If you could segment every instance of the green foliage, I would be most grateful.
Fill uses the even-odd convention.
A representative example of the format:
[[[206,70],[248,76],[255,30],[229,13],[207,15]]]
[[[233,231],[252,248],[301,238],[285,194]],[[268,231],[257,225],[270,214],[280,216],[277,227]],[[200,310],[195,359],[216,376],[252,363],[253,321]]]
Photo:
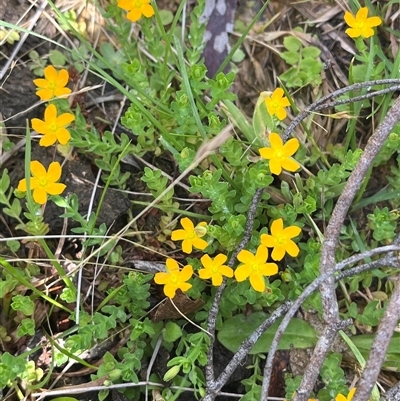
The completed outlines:
[[[240,315],[236,315],[224,321],[222,326],[218,333],[218,340],[227,348],[232,352],[236,352],[242,342],[260,326],[260,324],[268,318],[267,314],[263,312],[256,312],[248,316]],[[277,349],[306,348],[315,345],[317,338],[315,330],[306,322],[300,319],[292,319],[284,333]],[[270,326],[259,339],[253,348],[249,353],[255,354],[268,352],[275,333],[282,319],[278,319],[275,323]]]
[[[302,87],[309,84],[313,86],[317,86],[321,84],[322,80],[321,74],[323,67],[322,63],[319,58],[321,52],[317,47],[311,46],[304,46],[300,40],[293,36],[288,36],[284,38],[283,45],[288,50],[279,54],[291,67],[284,73],[279,76],[288,88],[295,88]]]

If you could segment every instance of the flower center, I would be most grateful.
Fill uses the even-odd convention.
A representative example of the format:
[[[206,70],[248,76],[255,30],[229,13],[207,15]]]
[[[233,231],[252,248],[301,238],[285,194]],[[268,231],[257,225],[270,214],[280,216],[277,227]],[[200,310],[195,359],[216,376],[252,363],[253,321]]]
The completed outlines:
[[[175,284],[178,282],[178,277],[175,275],[171,275],[171,281],[174,285]]]
[[[287,238],[285,236],[281,235],[281,236],[276,237],[276,241],[277,245],[281,245],[281,246],[286,244],[287,242]]]
[[[255,264],[252,264],[252,270],[254,271],[258,271],[259,269],[259,265],[257,263],[253,263]]]
[[[218,266],[213,266],[212,269],[213,274],[214,273],[218,273],[219,271],[219,270]]]
[[[39,178],[39,185],[42,187],[46,187],[48,185],[48,181],[46,177],[43,177]]]
[[[57,85],[56,86],[56,82],[52,81],[49,81],[48,84],[48,89],[55,91],[53,90],[56,89]]]
[[[285,157],[285,152],[281,149],[277,150],[276,149],[275,154],[276,158],[281,159]]]
[[[278,109],[280,106],[280,102],[277,100],[276,100],[271,103],[271,104],[274,109]]]
[[[54,122],[50,123],[48,126],[48,130],[54,133],[57,131],[58,127],[56,123]]]
[[[196,238],[196,234],[193,230],[192,232],[188,232],[187,236],[187,240],[188,239],[192,240]]]
[[[133,4],[134,8],[141,9],[143,5],[143,4],[142,0],[135,0],[137,1],[133,1]]]

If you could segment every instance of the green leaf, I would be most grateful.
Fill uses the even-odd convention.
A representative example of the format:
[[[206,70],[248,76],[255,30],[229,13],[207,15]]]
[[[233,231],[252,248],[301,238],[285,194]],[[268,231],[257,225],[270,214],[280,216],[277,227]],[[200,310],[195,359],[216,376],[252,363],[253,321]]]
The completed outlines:
[[[248,316],[238,315],[226,320],[223,324],[221,329],[218,334],[218,340],[228,349],[233,352],[237,351],[240,345],[253,331],[259,327],[261,323],[267,319],[269,315],[263,312],[257,312]],[[300,319],[293,318],[289,324],[278,346],[278,349],[305,348],[312,347],[317,341],[317,334],[313,328],[306,322]],[[255,354],[268,352],[275,333],[282,319],[278,319],[259,339],[249,354]]]
[[[169,321],[167,323],[163,332],[163,337],[166,342],[173,342],[175,341],[182,336],[182,331],[180,327],[180,326],[173,322]]]
[[[284,45],[286,49],[292,52],[298,52],[302,45],[301,41],[295,37],[291,36],[288,36],[284,38]]]
[[[388,347],[387,352],[383,366],[385,368],[393,370],[394,369],[398,372],[400,372],[400,332],[394,332]],[[368,357],[373,341],[375,338],[375,334],[364,334],[360,335],[351,337],[351,340],[353,343],[361,353],[364,358]]]
[[[295,52],[284,52],[280,54],[281,58],[285,60],[287,64],[293,65],[297,64],[299,61],[299,54]]]
[[[174,16],[172,12],[167,10],[160,10],[159,13],[161,21],[163,26],[171,24],[173,20]]]

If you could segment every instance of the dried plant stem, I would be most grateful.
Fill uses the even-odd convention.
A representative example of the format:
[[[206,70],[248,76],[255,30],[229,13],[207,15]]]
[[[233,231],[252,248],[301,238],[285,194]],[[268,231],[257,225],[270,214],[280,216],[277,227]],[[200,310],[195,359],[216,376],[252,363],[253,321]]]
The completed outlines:
[[[386,352],[398,321],[400,318],[400,274],[397,274],[395,278],[395,287],[384,314],[379,324],[376,336],[372,344],[371,351],[360,381],[357,384],[357,389],[352,401],[367,401],[376,382],[386,356]]]
[[[397,98],[394,104],[378,127],[376,131],[370,138],[360,159],[348,180],[342,194],[339,198],[333,212],[326,230],[326,234],[321,253],[320,269],[321,275],[328,275],[327,279],[321,284],[320,288],[324,319],[327,326],[324,332],[318,341],[309,365],[304,375],[297,393],[294,398],[294,401],[306,401],[317,379],[322,364],[339,329],[343,328],[344,322],[340,320],[334,284],[335,280],[334,275],[336,265],[335,262],[335,252],[339,240],[340,230],[346,217],[348,211],[373,161],[382,147],[384,142],[387,138],[397,122],[400,121],[400,98]],[[357,401],[367,401],[366,397]]]

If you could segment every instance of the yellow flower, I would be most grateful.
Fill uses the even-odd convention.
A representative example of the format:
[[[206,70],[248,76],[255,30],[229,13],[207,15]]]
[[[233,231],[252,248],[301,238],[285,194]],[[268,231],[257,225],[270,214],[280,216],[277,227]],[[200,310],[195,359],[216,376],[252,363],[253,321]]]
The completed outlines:
[[[203,250],[208,246],[208,242],[200,238],[205,235],[207,231],[206,229],[207,223],[203,222],[199,223],[195,228],[192,222],[189,218],[186,217],[179,220],[183,228],[184,229],[174,230],[171,235],[172,241],[183,240],[182,245],[182,249],[184,253],[191,254],[193,246],[198,249]]]
[[[299,149],[299,142],[296,138],[292,138],[284,144],[279,134],[275,133],[271,133],[269,136],[271,147],[260,148],[259,152],[262,158],[269,160],[269,167],[272,174],[279,175],[282,171],[282,169],[293,172],[299,169],[300,165],[297,161],[294,160],[290,157]]]
[[[155,274],[154,280],[157,284],[164,285],[164,292],[167,297],[172,298],[175,296],[177,288],[184,292],[188,291],[193,285],[186,283],[191,277],[193,273],[193,267],[190,265],[185,266],[182,270],[179,269],[179,265],[174,259],[168,258],[166,261],[166,272],[160,272]]]
[[[52,195],[58,195],[62,193],[66,187],[66,185],[61,183],[57,183],[61,176],[62,170],[60,164],[57,162],[52,162],[49,167],[47,172],[43,165],[38,161],[31,161],[30,166],[30,170],[33,176],[34,177],[30,177],[30,189],[33,190],[33,198],[36,203],[43,204],[47,202],[47,194]],[[23,192],[27,192],[27,184],[26,179],[22,179],[19,183],[17,189]]]
[[[357,388],[354,388],[350,390],[347,396],[347,397],[341,394],[339,394],[335,397],[335,401],[351,401],[355,393],[356,389]]]
[[[344,19],[347,24],[350,28],[346,29],[345,33],[352,38],[358,38],[360,35],[364,38],[368,38],[374,35],[374,30],[371,28],[381,24],[382,20],[378,17],[373,17],[367,18],[368,12],[368,7],[361,7],[358,11],[355,17],[349,12],[345,11]]]
[[[267,97],[265,100],[268,112],[271,116],[276,115],[279,120],[281,121],[285,119],[287,115],[285,108],[291,105],[287,97],[284,97],[284,92],[282,88],[278,88],[274,90],[271,96]]]
[[[250,283],[254,290],[259,292],[263,292],[265,288],[264,276],[271,276],[278,273],[278,266],[274,263],[266,263],[268,256],[268,249],[260,244],[255,255],[247,250],[240,251],[237,257],[238,260],[243,263],[236,269],[234,274],[237,281],[239,282],[243,281],[249,277],[250,279]]]
[[[71,93],[71,89],[65,87],[68,81],[69,77],[68,70],[62,69],[58,72],[54,67],[50,65],[44,69],[44,79],[37,79],[33,80],[34,84],[40,89],[36,93],[40,98],[42,100],[49,100],[55,97],[57,97]]]
[[[283,229],[283,221],[280,217],[279,219],[273,221],[271,228],[271,235],[267,234],[262,234],[260,239],[263,246],[273,249],[271,257],[276,261],[282,260],[286,252],[292,257],[296,257],[299,253],[299,249],[297,245],[291,239],[297,236],[301,233],[301,228],[296,226],[290,226]]]
[[[143,15],[148,18],[152,17],[155,13],[153,8],[150,4],[150,0],[118,0],[118,6],[128,12],[127,17],[130,21],[134,22],[138,21],[141,17]]]
[[[227,261],[227,256],[223,254],[219,254],[212,260],[208,254],[201,257],[201,262],[204,268],[198,271],[200,279],[212,279],[212,285],[216,286],[220,286],[223,280],[223,276],[229,277],[229,278],[233,277],[233,269],[223,264]]]
[[[71,122],[75,120],[75,116],[70,113],[64,113],[57,117],[57,110],[55,104],[51,104],[46,107],[44,115],[44,121],[39,119],[35,118],[31,120],[32,128],[40,134],[44,135],[40,140],[39,144],[46,147],[54,144],[57,140],[63,145],[67,144],[71,137],[69,132],[66,128]]]

